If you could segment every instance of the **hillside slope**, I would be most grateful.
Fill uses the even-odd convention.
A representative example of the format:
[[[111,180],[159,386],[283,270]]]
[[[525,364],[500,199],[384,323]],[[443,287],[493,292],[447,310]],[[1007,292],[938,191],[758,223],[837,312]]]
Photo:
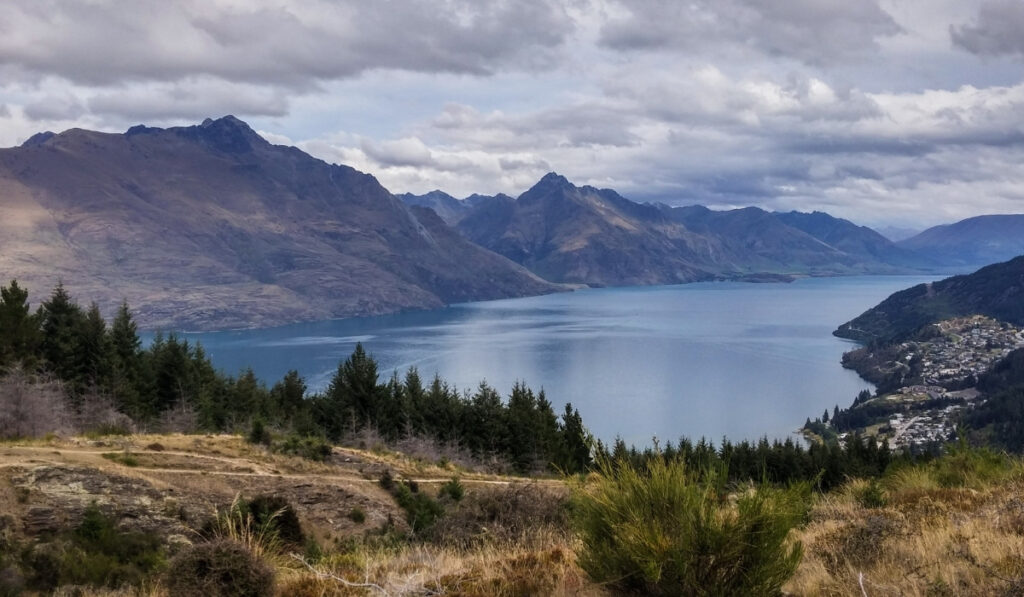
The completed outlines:
[[[782,275],[836,275],[876,273],[910,273],[931,266],[928,260],[901,249],[874,232],[824,214],[773,214],[755,207],[717,212],[701,206],[677,207],[635,203],[610,190],[576,186],[552,172],[516,199],[504,196],[482,200],[458,221],[457,229],[473,242],[504,255],[549,280],[604,286],[677,283],[713,279],[748,279],[763,274]]]
[[[934,283],[923,284],[895,293],[876,306],[841,326],[833,333],[837,336],[864,342],[890,342],[904,339],[925,325],[950,318],[978,314],[1020,325],[1024,323],[1024,255],[1006,262],[987,266],[971,274],[951,277]]]
[[[970,218],[952,224],[933,227],[898,243],[899,246],[931,257],[945,264],[955,266],[980,266],[1007,260],[1024,254],[1024,214],[1010,214],[1006,215],[987,215]]]
[[[562,282],[582,283],[599,286],[657,284],[668,284],[710,279],[714,276],[702,267],[714,249],[705,239],[675,224],[653,207],[633,203],[608,190],[574,186],[562,176],[551,172],[517,199],[499,197],[483,203],[460,222],[457,228],[470,240],[522,264],[545,279]]]
[[[95,297],[107,314],[125,297],[145,327],[225,328],[273,325],[293,321],[376,314],[407,309],[438,307],[450,302],[530,295],[558,290],[522,268],[458,238],[433,218],[425,224],[372,177],[345,166],[327,164],[294,148],[269,144],[241,121],[229,116],[195,126],[164,129],[135,126],[124,134],[107,134],[75,129],[56,135],[36,136],[21,147],[0,150],[0,238],[4,239],[0,276],[19,279],[38,301],[61,279],[73,294]]]

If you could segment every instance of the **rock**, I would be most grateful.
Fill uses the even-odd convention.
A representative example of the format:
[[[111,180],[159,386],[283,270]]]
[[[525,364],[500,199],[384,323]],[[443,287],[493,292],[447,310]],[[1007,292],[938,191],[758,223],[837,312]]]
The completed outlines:
[[[23,521],[25,533],[31,536],[37,536],[42,534],[53,533],[59,530],[62,525],[62,521],[56,510],[52,507],[40,506],[35,506],[28,509]]]

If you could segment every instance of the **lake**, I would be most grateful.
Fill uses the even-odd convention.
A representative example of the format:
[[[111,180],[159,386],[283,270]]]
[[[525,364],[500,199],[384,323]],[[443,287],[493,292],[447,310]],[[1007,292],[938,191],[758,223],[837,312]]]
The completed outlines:
[[[249,366],[269,384],[296,368],[314,390],[325,387],[336,369],[359,341],[377,359],[383,376],[415,366],[426,380],[436,372],[461,389],[474,389],[482,379],[506,394],[519,379],[534,389],[543,388],[559,413],[567,400],[577,407],[591,431],[606,442],[620,435],[629,443],[648,444],[653,436],[674,441],[679,437],[783,438],[827,408],[848,406],[858,391],[872,386],[839,365],[841,354],[856,345],[830,335],[833,329],[900,289],[938,278],[915,275],[800,279],[790,284],[709,283],[667,286],[593,289],[546,296],[454,305],[443,309],[366,318],[326,321],[255,330],[183,334],[191,341],[200,340],[216,366],[232,374]]]

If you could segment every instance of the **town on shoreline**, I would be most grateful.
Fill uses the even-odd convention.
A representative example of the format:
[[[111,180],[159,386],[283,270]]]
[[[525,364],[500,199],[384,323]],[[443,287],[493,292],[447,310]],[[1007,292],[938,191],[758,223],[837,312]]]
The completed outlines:
[[[901,343],[877,347],[867,346],[845,353],[842,364],[877,386],[876,395],[863,391],[849,408],[836,410],[817,419],[808,419],[801,431],[811,441],[834,439],[842,441],[853,433],[874,437],[892,449],[923,449],[955,439],[957,422],[964,411],[984,403],[985,395],[976,387],[978,378],[1011,352],[1024,346],[1024,329],[984,316],[977,315],[944,320],[928,326],[913,339]]]

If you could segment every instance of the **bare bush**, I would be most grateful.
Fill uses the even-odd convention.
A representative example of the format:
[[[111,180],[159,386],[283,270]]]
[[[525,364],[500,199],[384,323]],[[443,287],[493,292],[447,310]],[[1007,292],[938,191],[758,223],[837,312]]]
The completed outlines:
[[[385,438],[376,427],[368,425],[360,429],[350,431],[341,438],[341,445],[358,448],[363,450],[380,451],[387,450],[388,446]]]
[[[65,434],[72,430],[72,420],[63,388],[59,382],[49,379],[38,379],[16,367],[6,377],[0,378],[0,438],[21,438],[40,437],[48,433]]]
[[[162,433],[190,433],[195,432],[198,428],[198,412],[183,398],[178,400],[172,408],[162,413],[156,424],[157,430]]]
[[[79,433],[124,434],[134,433],[136,429],[135,423],[131,418],[117,410],[112,399],[108,396],[94,391],[86,394],[81,397],[75,418],[75,427]]]
[[[475,472],[500,472],[509,467],[508,463],[495,458],[485,460],[474,457],[472,452],[453,441],[442,441],[428,436],[418,435],[409,435],[397,441],[394,446],[396,450],[411,457],[427,461],[440,463],[447,462],[463,469]]]

